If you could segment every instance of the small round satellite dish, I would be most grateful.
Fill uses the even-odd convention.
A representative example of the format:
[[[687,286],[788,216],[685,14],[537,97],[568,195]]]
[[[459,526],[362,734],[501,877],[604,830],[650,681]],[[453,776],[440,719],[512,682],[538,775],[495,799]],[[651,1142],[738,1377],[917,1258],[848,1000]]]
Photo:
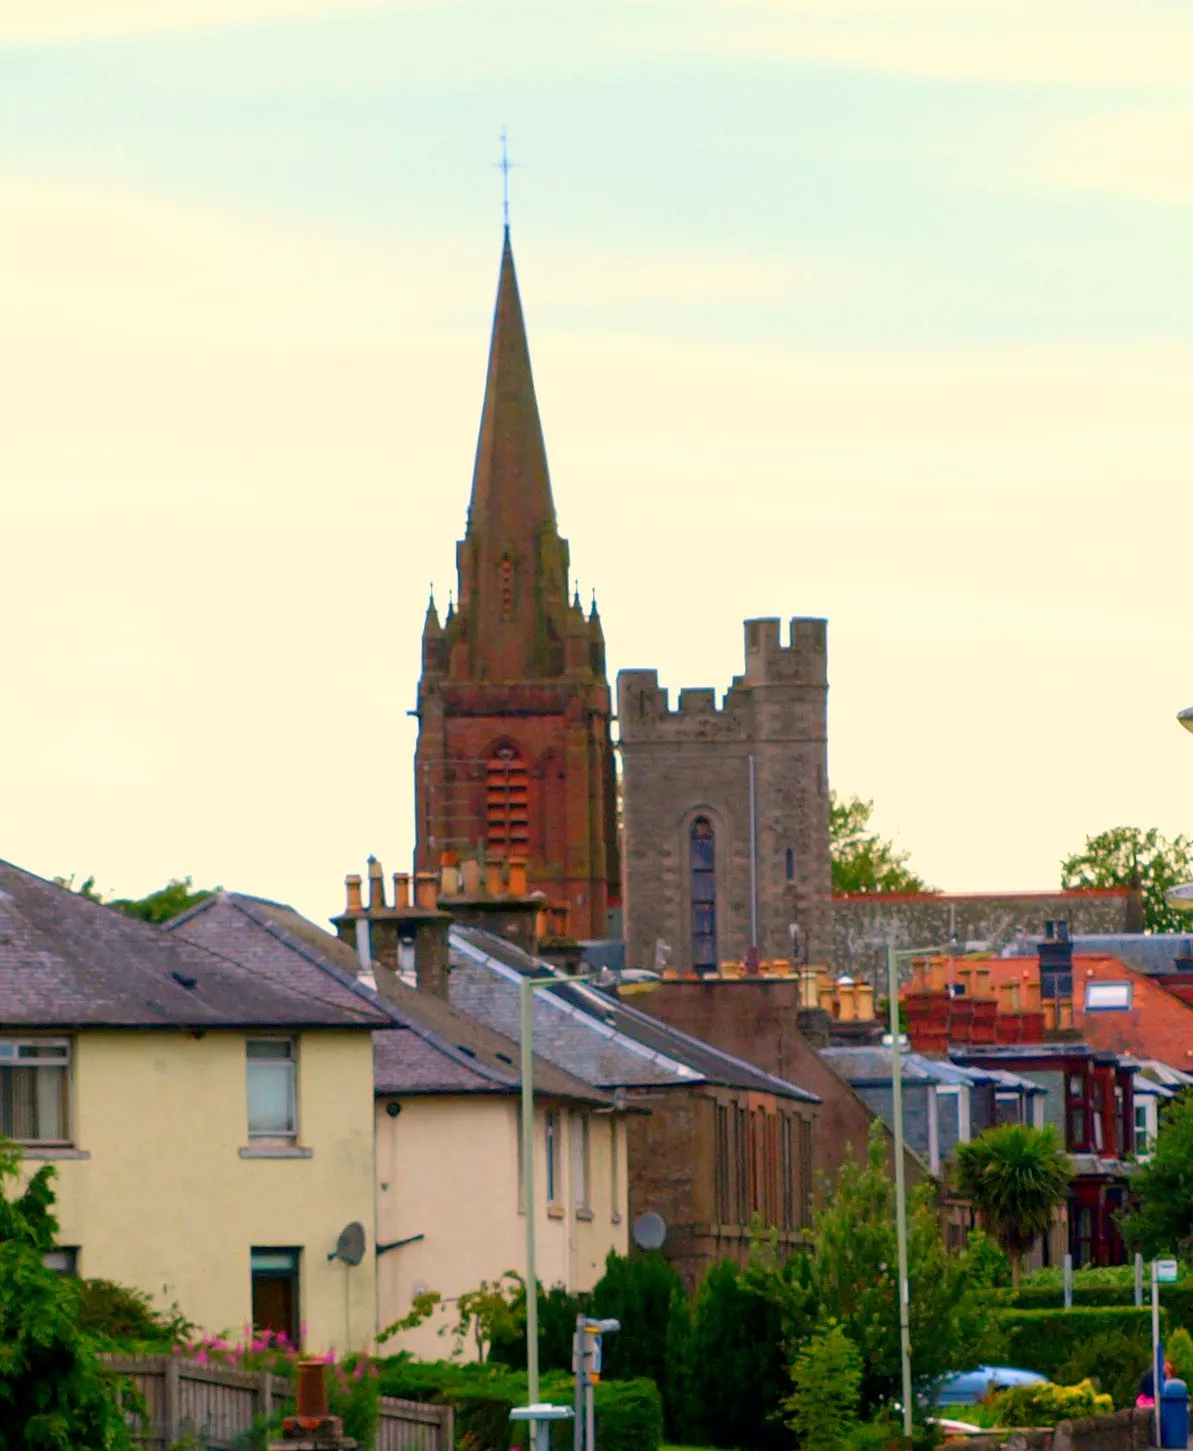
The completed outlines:
[[[359,1222],[355,1221],[348,1224],[341,1232],[337,1240],[334,1257],[349,1266],[359,1265],[364,1257],[366,1246],[366,1236],[364,1226]]]
[[[667,1236],[667,1223],[661,1216],[654,1212],[646,1212],[638,1217],[633,1225],[632,1236],[637,1247],[644,1250],[656,1250],[662,1248]]]

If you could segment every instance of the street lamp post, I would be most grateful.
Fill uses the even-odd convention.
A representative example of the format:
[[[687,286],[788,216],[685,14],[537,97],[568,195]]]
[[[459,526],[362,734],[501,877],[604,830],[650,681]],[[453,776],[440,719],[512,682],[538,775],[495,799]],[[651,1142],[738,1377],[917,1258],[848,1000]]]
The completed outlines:
[[[897,1255],[898,1259],[898,1304],[904,1441],[910,1447],[913,1427],[910,1333],[910,1296],[909,1285],[906,1180],[904,1158],[902,1071],[899,1024],[899,996],[898,965],[901,958],[928,956],[941,950],[937,948],[898,949],[887,943],[888,1015],[891,1046],[894,1150],[895,1166]]]

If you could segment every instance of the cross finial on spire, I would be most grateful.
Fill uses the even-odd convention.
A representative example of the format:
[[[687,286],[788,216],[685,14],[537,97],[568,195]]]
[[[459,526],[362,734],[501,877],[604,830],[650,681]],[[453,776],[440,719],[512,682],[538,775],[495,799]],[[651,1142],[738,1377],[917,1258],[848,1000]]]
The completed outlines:
[[[503,209],[504,225],[507,232],[509,227],[509,172],[516,164],[510,161],[508,157],[507,138],[507,130],[503,127],[501,134],[501,143],[502,151],[501,160],[494,164],[503,172]]]

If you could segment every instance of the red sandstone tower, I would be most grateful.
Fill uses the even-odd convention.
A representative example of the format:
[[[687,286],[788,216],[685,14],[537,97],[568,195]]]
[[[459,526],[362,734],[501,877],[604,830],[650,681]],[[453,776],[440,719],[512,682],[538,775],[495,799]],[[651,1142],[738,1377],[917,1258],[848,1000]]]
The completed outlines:
[[[465,538],[457,546],[458,600],[442,624],[432,599],[424,623],[416,759],[416,871],[435,871],[444,851],[474,852],[482,845],[487,859],[521,857],[527,861],[529,887],[568,910],[570,935],[582,938],[606,936],[608,908],[619,900],[614,763],[609,735],[610,703],[602,628],[595,604],[586,618],[578,596],[569,601],[569,547],[558,531],[508,228],[505,233],[484,400]]]

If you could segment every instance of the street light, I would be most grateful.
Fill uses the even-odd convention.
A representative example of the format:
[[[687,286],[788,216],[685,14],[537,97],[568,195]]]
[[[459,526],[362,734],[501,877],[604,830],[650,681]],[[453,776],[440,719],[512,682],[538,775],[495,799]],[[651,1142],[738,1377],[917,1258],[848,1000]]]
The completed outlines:
[[[523,976],[520,982],[520,1074],[521,1078],[522,1170],[526,1220],[526,1293],[528,1408],[533,1409],[539,1406],[539,1359],[535,1221],[537,1207],[534,1189],[534,1159],[533,1026],[532,1017],[533,995],[536,987],[588,982],[589,975],[569,975],[564,978],[553,975]],[[532,1445],[537,1427],[532,1417],[530,1431]]]
[[[900,958],[928,956],[941,951],[938,947],[899,949],[887,943],[888,1011],[891,1044],[893,1119],[896,1196],[896,1222],[898,1265],[898,1296],[904,1441],[910,1447],[912,1436],[912,1396],[909,1311],[910,1307],[904,1152],[901,1052],[900,1048],[898,963]]]
[[[1165,891],[1165,899],[1168,905],[1175,910],[1185,912],[1193,911],[1193,884],[1185,884]],[[1184,728],[1193,734],[1193,706],[1178,712],[1177,719]]]

